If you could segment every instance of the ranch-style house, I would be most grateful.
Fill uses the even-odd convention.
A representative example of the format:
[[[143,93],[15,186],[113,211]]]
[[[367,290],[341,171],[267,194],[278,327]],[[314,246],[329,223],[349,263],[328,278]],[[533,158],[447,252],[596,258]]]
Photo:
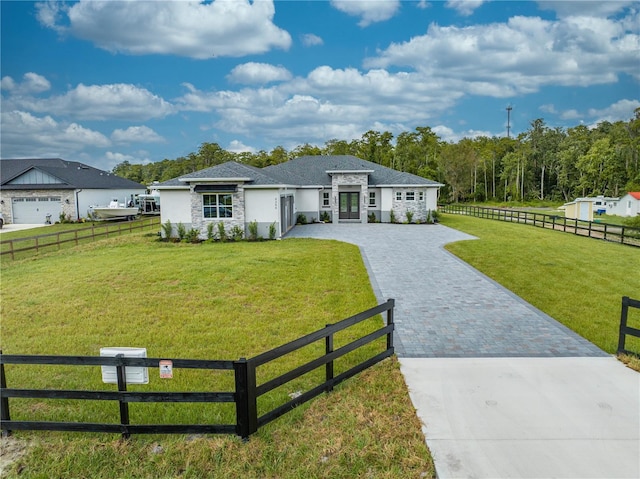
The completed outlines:
[[[327,220],[336,223],[365,223],[372,217],[381,222],[390,222],[393,216],[398,221],[406,221],[408,211],[414,222],[427,220],[431,211],[436,211],[440,183],[411,174],[398,171],[349,155],[305,156],[260,169],[235,162],[228,162],[154,185],[161,198],[161,220],[163,224],[171,223],[175,231],[180,223],[188,230],[197,229],[201,238],[206,238],[208,225],[214,223],[217,232],[217,223],[223,222],[226,230],[239,226],[246,236],[250,222],[257,222],[259,236],[268,237],[270,226],[275,225],[277,238],[281,237],[295,225],[298,218],[304,215],[307,222]]]

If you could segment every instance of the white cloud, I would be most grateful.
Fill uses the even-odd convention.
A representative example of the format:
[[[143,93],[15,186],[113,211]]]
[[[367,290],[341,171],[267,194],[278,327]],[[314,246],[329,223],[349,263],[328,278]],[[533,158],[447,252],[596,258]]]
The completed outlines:
[[[377,57],[365,59],[365,68],[407,67],[433,78],[460,83],[462,92],[480,95],[502,97],[535,92],[545,85],[586,86],[616,82],[619,74],[625,73],[640,79],[640,36],[636,30],[627,30],[618,22],[603,18],[573,17],[554,22],[535,17],[516,16],[507,22],[463,27],[431,25],[425,35],[417,36],[403,43],[393,43],[378,53]]]
[[[235,67],[226,78],[232,83],[251,84],[264,84],[274,82],[291,80],[292,74],[285,68],[281,66],[276,66],[264,63],[249,62]]]
[[[634,110],[640,107],[640,102],[637,98],[632,100],[622,99],[603,109],[596,109],[592,108],[588,110],[587,115],[591,118],[595,118],[597,123],[604,121],[614,122],[623,119],[627,121],[634,118]]]
[[[145,89],[129,84],[88,85],[81,84],[62,95],[54,95],[47,98],[38,98],[30,96],[11,96],[2,102],[7,109],[17,109],[72,118],[102,120],[109,119],[146,120],[152,118],[162,118],[174,112],[174,106]]]
[[[456,10],[459,14],[464,16],[468,16],[472,15],[474,11],[482,5],[486,0],[447,0],[445,7]]]
[[[257,150],[254,148],[246,145],[241,142],[242,141],[236,140],[232,140],[227,147],[226,150],[231,152],[238,153],[247,152],[251,153],[255,153]]]
[[[118,165],[126,161],[132,164],[148,164],[153,162],[148,156],[148,152],[141,150],[130,154],[126,154],[117,152],[107,151],[104,155],[103,161],[98,162],[104,166],[101,166],[109,171]],[[107,166],[105,167],[105,162]]]
[[[637,1],[631,0],[619,1],[621,0],[607,1],[600,1],[588,0],[578,1],[574,0],[570,1],[537,1],[539,7],[544,10],[554,10],[559,17],[581,16],[606,17],[621,11],[630,6],[637,4]]]
[[[1,156],[6,158],[10,157],[69,156],[90,147],[106,147],[110,145],[110,140],[101,133],[84,127],[76,123],[57,122],[51,116],[37,117],[27,112],[14,110],[16,111],[3,111],[1,117],[2,131]]]
[[[301,36],[301,40],[304,46],[314,46],[323,45],[324,42],[323,42],[322,38],[314,34],[308,33],[310,34],[305,34]]]
[[[331,5],[335,8],[351,16],[361,17],[361,19],[358,24],[361,27],[366,27],[373,23],[385,21],[390,19],[396,14],[400,7],[400,0],[360,0],[356,1],[350,0],[331,0]]]
[[[117,143],[162,143],[167,141],[162,136],[158,135],[155,131],[148,127],[143,125],[144,126],[131,126],[125,130],[119,129],[114,130],[111,136],[112,140]]]
[[[82,0],[62,9],[52,2],[38,6],[38,18],[42,24],[57,31],[89,41],[101,48],[113,52],[121,52],[135,55],[156,54],[185,56],[200,59],[216,57],[238,57],[253,54],[262,54],[274,48],[287,49],[291,46],[291,36],[273,23],[275,8],[273,2],[265,0],[251,2],[247,0],[202,2],[169,1],[157,2],[137,1],[123,2]]]
[[[1,88],[9,92],[14,95],[18,95],[37,94],[49,90],[51,86],[50,82],[44,77],[32,72],[28,72],[23,75],[23,81],[19,83],[15,82],[11,77],[7,76],[3,77],[0,83]]]

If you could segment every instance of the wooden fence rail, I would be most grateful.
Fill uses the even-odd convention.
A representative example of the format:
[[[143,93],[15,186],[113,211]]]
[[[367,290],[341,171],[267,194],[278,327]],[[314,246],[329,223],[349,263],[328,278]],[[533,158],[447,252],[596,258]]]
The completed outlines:
[[[617,354],[629,354],[640,355],[640,351],[631,352],[625,349],[626,338],[627,334],[636,337],[640,337],[640,330],[627,325],[629,308],[636,308],[640,309],[640,300],[636,300],[625,296],[622,299],[621,316],[619,334],[619,339],[617,351]]]
[[[461,214],[480,218],[519,223],[571,233],[577,235],[609,241],[631,246],[640,247],[640,228],[621,225],[614,225],[592,221],[585,221],[567,218],[562,216],[545,214],[541,213],[501,208],[492,208],[467,205],[440,205],[439,210],[444,213]]]
[[[119,355],[114,357],[54,356],[11,355],[0,353],[0,427],[4,434],[17,430],[38,430],[119,433],[126,439],[132,434],[192,434],[196,433],[223,434],[235,434],[246,439],[260,427],[281,416],[295,407],[325,392],[331,391],[334,386],[394,354],[393,339],[394,324],[393,320],[394,300],[390,298],[387,302],[302,337],[284,345],[250,359],[241,358],[237,361],[171,359],[173,368],[184,368],[234,371],[235,391],[161,392],[127,391],[126,367],[157,367],[169,358],[135,358]],[[116,366],[117,391],[95,391],[85,390],[8,388],[8,383],[15,383],[17,378],[8,379],[4,364],[91,366]],[[119,423],[91,423],[11,420],[9,399],[35,399],[119,401]],[[129,404],[137,402],[177,403],[182,402],[220,403],[236,403],[236,420],[234,424],[130,424]],[[325,381],[289,401],[258,417],[257,398],[278,387],[322,366],[325,370]],[[257,384],[256,375],[257,368],[317,341],[325,341],[325,354],[262,384]],[[385,312],[387,316],[386,325],[337,349],[333,350],[333,338],[336,333]],[[339,374],[334,376],[334,361],[339,358],[383,336],[387,336],[384,350]]]
[[[130,233],[135,231],[153,228],[160,225],[160,221],[158,217],[152,217],[136,221],[113,223],[112,224],[106,223],[97,225],[93,224],[89,227],[28,237],[3,240],[0,241],[0,257],[8,256],[14,261],[16,254],[33,251],[36,255],[42,250],[54,248],[59,250],[62,244],[73,243],[77,245],[82,241],[95,241],[103,237],[118,236],[124,233]]]

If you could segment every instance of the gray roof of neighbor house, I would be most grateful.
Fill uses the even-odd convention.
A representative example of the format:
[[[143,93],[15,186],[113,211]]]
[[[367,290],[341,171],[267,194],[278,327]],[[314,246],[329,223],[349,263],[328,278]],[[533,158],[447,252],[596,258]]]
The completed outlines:
[[[160,183],[155,187],[185,187],[191,182],[198,182],[198,180],[218,180],[248,178],[247,184],[259,186],[265,185],[330,186],[332,181],[328,171],[360,171],[369,173],[369,186],[387,185],[428,186],[441,186],[440,183],[415,175],[398,171],[349,155],[335,155],[331,156],[304,156],[276,165],[269,166],[261,169],[234,162],[229,162],[218,165]]]
[[[51,158],[47,159],[0,159],[0,188],[5,189],[77,189],[81,188],[92,189],[147,189],[144,185],[138,183],[75,161],[69,161],[58,158]],[[31,170],[38,170],[57,179],[59,183],[36,184],[10,183]]]

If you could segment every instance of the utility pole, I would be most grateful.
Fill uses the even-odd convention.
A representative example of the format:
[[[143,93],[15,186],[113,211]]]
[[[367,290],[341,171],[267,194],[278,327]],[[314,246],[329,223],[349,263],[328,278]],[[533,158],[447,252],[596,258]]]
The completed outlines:
[[[507,111],[508,116],[507,129],[507,137],[510,138],[510,115],[512,108],[510,104],[506,109]]]

